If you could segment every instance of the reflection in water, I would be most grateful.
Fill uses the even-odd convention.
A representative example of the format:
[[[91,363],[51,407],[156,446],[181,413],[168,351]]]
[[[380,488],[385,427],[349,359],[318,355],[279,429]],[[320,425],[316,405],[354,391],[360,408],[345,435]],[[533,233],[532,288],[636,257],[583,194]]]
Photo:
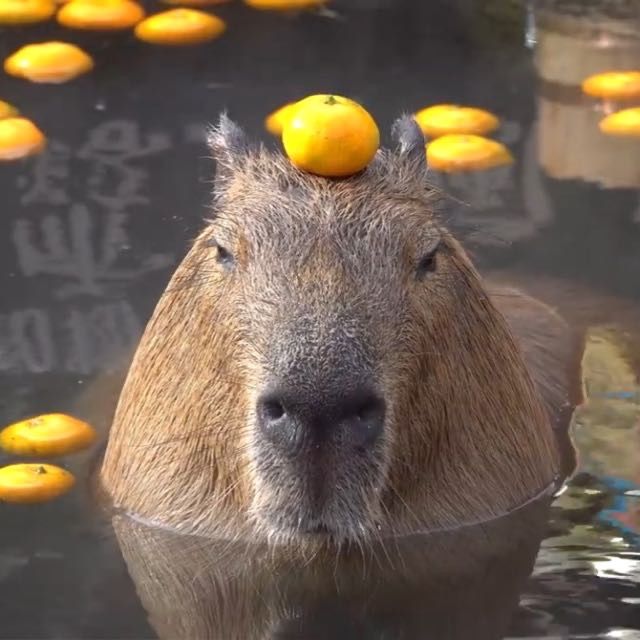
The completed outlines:
[[[162,639],[203,638],[231,640],[397,639],[486,640],[503,637],[518,602],[518,594],[532,567],[547,518],[550,499],[548,495],[503,518],[480,525],[441,534],[403,538],[336,554],[322,549],[301,560],[292,550],[277,551],[267,548],[254,548],[229,541],[216,541],[187,537],[147,526],[121,515],[114,518],[114,529],[131,576],[154,629]]]
[[[577,286],[569,297],[557,303],[584,335],[585,349],[582,365],[586,403],[576,411],[574,437],[579,453],[578,472],[567,491],[554,503],[551,534],[544,542],[535,569],[532,593],[523,605],[540,614],[553,612],[556,621],[543,625],[547,632],[611,632],[616,627],[637,628],[637,603],[632,596],[640,583],[640,501],[634,493],[640,486],[640,403],[638,399],[640,372],[640,339],[638,310],[605,304],[585,315],[586,303]],[[612,138],[601,133],[597,125],[603,116],[629,104],[596,101],[582,94],[580,84],[588,75],[611,70],[637,69],[640,58],[640,7],[634,2],[593,2],[585,12],[585,3],[549,1],[538,5],[535,63],[538,76],[538,162],[552,180],[574,180],[573,193],[597,193],[585,183],[598,183],[624,202],[628,219],[634,222],[640,184],[640,145],[632,139]],[[593,234],[593,249],[596,255],[613,213],[603,206],[593,207],[601,234]],[[582,280],[599,287],[600,277],[590,275],[588,266]],[[629,228],[637,250],[638,229]],[[637,294],[637,281],[626,288]],[[606,605],[602,602],[605,590],[609,595]],[[582,606],[576,607],[576,598],[582,598]]]
[[[565,492],[554,502],[551,520],[551,532],[542,544],[534,571],[534,578],[521,606],[529,615],[523,637],[529,637],[537,619],[548,632],[566,633],[568,629],[601,630],[617,627],[637,628],[637,594],[640,587],[640,432],[640,389],[638,360],[640,337],[609,326],[589,330],[586,337],[585,353],[582,361],[586,403],[576,411],[574,439],[580,453],[578,472]],[[549,611],[553,612],[556,622],[548,621]]]
[[[580,87],[583,80],[593,74],[615,70],[637,70],[640,58],[640,38],[637,3],[601,2],[595,2],[591,11],[585,15],[576,14],[561,3],[546,2],[539,12],[537,19],[537,44],[535,52],[535,63],[539,80],[538,95],[539,129],[539,159],[541,167],[552,177],[560,179],[579,179],[612,188],[640,188],[640,148],[636,140],[610,137],[602,134],[597,125],[603,116],[625,106],[632,106],[627,103],[617,104],[597,101],[583,94]]]
[[[616,476],[619,481],[637,482],[640,489],[640,434],[638,430],[640,414],[640,384],[638,380],[638,369],[634,370],[633,351],[639,348],[637,337],[631,338],[618,330],[600,328],[591,330],[588,335],[583,363],[584,384],[589,402],[576,413],[575,442],[584,453],[581,457],[581,469],[607,480],[607,461],[617,459]],[[636,366],[640,354],[636,351]]]
[[[524,26],[533,50],[536,76],[537,122],[526,132],[515,122],[506,121],[496,136],[501,142],[521,150],[518,165],[487,172],[453,176],[434,175],[435,183],[464,205],[450,205],[454,210],[453,222],[473,245],[503,248],[513,242],[531,240],[543,233],[562,212],[557,210],[548,183],[563,181],[584,193],[603,186],[629,201],[633,212],[630,217],[637,222],[640,209],[640,145],[635,138],[617,138],[604,135],[598,125],[603,116],[618,109],[639,104],[637,100],[617,103],[596,100],[582,93],[581,83],[589,75],[605,71],[637,69],[640,61],[640,5],[634,1],[600,0],[588,4],[577,0],[545,0],[527,4]]]
[[[52,215],[41,218],[39,234],[34,233],[33,223],[27,219],[17,219],[14,231],[14,240],[19,267],[26,278],[44,274],[72,281],[61,285],[53,292],[56,297],[63,299],[83,294],[101,297],[110,285],[125,282],[144,275],[147,271],[166,267],[172,262],[170,257],[161,255],[151,256],[136,268],[122,268],[117,266],[120,251],[129,241],[124,226],[125,214],[111,212],[98,219],[103,228],[96,231],[100,240],[97,256],[93,249],[93,221],[87,206],[80,204],[70,205],[67,219]],[[34,241],[34,237],[42,237],[41,247]]]

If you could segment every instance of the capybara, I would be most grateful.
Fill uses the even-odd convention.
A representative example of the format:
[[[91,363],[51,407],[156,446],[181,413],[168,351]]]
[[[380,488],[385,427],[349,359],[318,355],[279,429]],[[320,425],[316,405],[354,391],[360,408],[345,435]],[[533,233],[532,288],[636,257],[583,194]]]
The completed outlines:
[[[411,117],[400,118],[393,127],[395,150],[381,150],[363,173],[339,181],[298,172],[283,156],[251,143],[239,127],[224,116],[209,138],[217,165],[212,216],[169,283],[147,327],[134,358],[118,404],[101,471],[101,484],[116,507],[147,521],[198,535],[300,545],[356,543],[405,534],[453,528],[503,515],[545,491],[564,471],[555,431],[565,432],[573,407],[562,357],[570,341],[567,326],[552,310],[514,290],[484,284],[467,255],[434,210],[436,195],[428,185],[423,136]]]

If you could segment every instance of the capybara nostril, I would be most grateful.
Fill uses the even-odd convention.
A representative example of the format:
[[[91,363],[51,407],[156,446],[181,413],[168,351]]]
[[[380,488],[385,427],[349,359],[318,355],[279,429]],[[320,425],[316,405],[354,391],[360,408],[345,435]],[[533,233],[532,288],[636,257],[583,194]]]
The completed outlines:
[[[303,445],[314,446],[321,445],[329,440],[338,442],[348,447],[366,447],[372,445],[382,433],[386,407],[384,400],[368,386],[354,389],[350,391],[324,392],[320,389],[310,398],[294,391],[281,389],[271,391],[260,398],[256,406],[258,425],[262,434],[285,455],[295,455]]]
[[[286,413],[284,406],[278,400],[268,399],[262,402],[261,407],[261,412],[263,419],[274,422],[280,420]]]
[[[301,433],[295,415],[286,409],[283,396],[277,392],[271,392],[261,397],[257,402],[256,411],[258,425],[261,432],[268,441],[279,449],[284,450],[291,454],[298,450],[301,443]]]
[[[347,410],[343,419],[346,428],[350,433],[350,440],[356,446],[361,447],[365,447],[374,443],[382,433],[386,412],[386,405],[383,398],[372,392],[365,393],[353,407]]]

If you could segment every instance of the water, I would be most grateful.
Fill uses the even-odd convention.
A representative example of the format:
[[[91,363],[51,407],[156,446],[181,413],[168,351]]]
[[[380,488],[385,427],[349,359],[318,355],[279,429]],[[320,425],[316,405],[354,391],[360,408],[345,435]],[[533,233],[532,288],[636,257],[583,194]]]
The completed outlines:
[[[123,368],[166,281],[206,217],[212,169],[203,140],[203,129],[224,108],[255,137],[267,140],[261,119],[276,106],[306,94],[328,91],[350,95],[368,106],[386,133],[397,114],[435,102],[454,101],[482,106],[500,114],[504,122],[498,135],[518,157],[513,167],[464,177],[432,177],[457,199],[447,205],[451,221],[484,272],[511,280],[558,308],[589,339],[584,371],[588,402],[576,415],[577,474],[554,503],[550,523],[528,528],[532,535],[516,551],[501,548],[510,537],[504,530],[493,539],[498,548],[477,551],[487,563],[413,575],[413,592],[386,575],[381,599],[355,613],[333,595],[319,603],[292,596],[292,609],[262,623],[263,638],[400,637],[396,621],[416,618],[406,637],[486,637],[479,621],[512,618],[502,636],[514,638],[640,638],[640,254],[640,146],[628,141],[606,142],[590,133],[599,116],[567,90],[573,70],[590,63],[593,51],[612,50],[616,64],[637,65],[633,40],[640,18],[634,2],[562,2],[556,15],[553,2],[531,3],[527,14],[517,2],[336,1],[334,15],[270,15],[231,5],[217,10],[229,23],[228,35],[206,46],[170,51],[139,44],[129,35],[70,34],[50,25],[0,31],[2,57],[28,41],[65,37],[86,47],[96,58],[96,71],[65,86],[34,85],[1,76],[0,94],[37,122],[50,138],[49,152],[39,158],[0,167],[0,378],[0,422],[6,424],[33,414],[61,410],[89,419],[104,433],[109,424]],[[86,454],[62,460],[82,481],[79,488],[59,501],[36,507],[0,506],[0,638],[144,638],[156,636],[128,574],[117,542],[104,524],[85,485],[92,458]],[[156,629],[194,611],[186,594],[168,588],[189,584],[189,564],[204,547],[194,543],[181,554],[149,554],[168,589],[162,598],[140,564],[148,542],[137,550],[132,533],[132,571]],[[255,606],[250,585],[233,598],[217,600],[228,616]],[[552,37],[567,32],[567,15],[576,20],[589,16],[587,41]],[[451,558],[479,544],[484,534],[445,538]],[[290,580],[284,593],[309,593],[303,572]],[[201,602],[212,602],[211,588],[191,578]],[[277,593],[283,573],[273,573],[263,593]],[[496,559],[501,553],[520,558],[504,572]],[[437,627],[435,622],[460,618],[469,625]],[[532,570],[537,533],[545,535]],[[430,548],[414,540],[413,553]],[[434,590],[433,575],[443,578]]]

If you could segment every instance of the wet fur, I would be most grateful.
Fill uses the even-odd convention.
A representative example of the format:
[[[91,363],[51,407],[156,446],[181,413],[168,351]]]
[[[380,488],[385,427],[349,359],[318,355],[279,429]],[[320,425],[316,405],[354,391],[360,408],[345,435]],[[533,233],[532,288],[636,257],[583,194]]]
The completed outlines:
[[[373,376],[385,391],[389,406],[385,437],[366,465],[351,469],[339,480],[342,491],[329,506],[334,540],[362,542],[374,537],[451,527],[503,514],[536,494],[562,472],[552,426],[558,406],[570,405],[564,378],[546,382],[545,340],[550,334],[557,343],[567,330],[562,321],[544,306],[531,302],[544,319],[527,334],[528,346],[518,345],[508,321],[518,322],[506,299],[518,299],[519,292],[496,290],[491,297],[464,251],[433,213],[435,194],[426,186],[423,147],[404,123],[396,130],[397,150],[381,152],[363,173],[345,180],[327,180],[298,172],[281,155],[248,145],[237,127],[224,119],[211,138],[218,166],[213,220],[207,225],[172,278],[144,333],[119,401],[100,477],[114,504],[151,521],[200,535],[289,541],[296,536],[290,525],[305,498],[296,477],[284,473],[257,439],[252,407],[264,382],[274,375],[294,376],[304,393],[318,393],[334,384],[348,384],[351,375]],[[418,280],[412,266],[433,242],[440,242],[436,272]],[[228,273],[216,263],[216,243],[233,245],[239,272]]]
[[[206,539],[198,539],[142,525],[130,518],[116,516],[113,521],[115,534],[140,599],[158,636],[167,640],[178,638],[205,638],[225,640],[282,640],[286,638],[350,638],[369,639],[378,638],[458,640],[493,640],[504,637],[526,579],[529,575],[548,519],[549,495],[503,518],[482,525],[434,535],[414,536],[370,545],[359,554],[337,554],[335,549],[302,558],[290,549]]]

